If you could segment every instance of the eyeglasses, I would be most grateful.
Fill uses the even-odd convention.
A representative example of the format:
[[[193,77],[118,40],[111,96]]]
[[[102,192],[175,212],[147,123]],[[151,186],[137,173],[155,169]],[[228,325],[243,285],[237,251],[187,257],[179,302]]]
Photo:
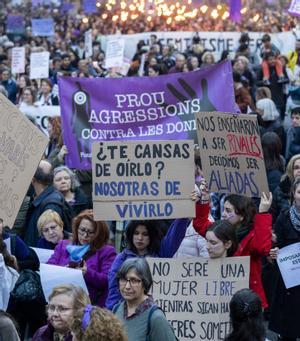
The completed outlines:
[[[87,229],[80,227],[78,228],[78,232],[80,235],[84,235],[91,236],[95,234],[95,232],[93,231],[91,231]]]
[[[125,287],[129,281],[130,286],[133,287],[137,287],[142,281],[142,280],[134,278],[130,278],[128,279],[124,278],[120,278],[119,281],[119,283],[120,285]]]
[[[44,228],[43,227],[42,232],[46,234],[54,230],[58,227],[57,223],[56,225],[49,226],[48,228]]]
[[[72,308],[65,307],[60,305],[57,306],[49,304],[49,305],[46,306],[47,312],[50,313],[54,313],[56,311],[60,314],[65,314],[70,310],[72,310]]]

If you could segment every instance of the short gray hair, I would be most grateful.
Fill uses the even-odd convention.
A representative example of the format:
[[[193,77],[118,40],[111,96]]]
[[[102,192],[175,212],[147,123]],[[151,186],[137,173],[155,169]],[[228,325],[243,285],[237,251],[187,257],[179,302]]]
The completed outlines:
[[[125,261],[122,265],[117,274],[117,280],[122,279],[120,278],[125,278],[127,274],[131,269],[135,270],[137,274],[142,281],[144,289],[146,295],[149,291],[153,283],[152,275],[150,269],[150,268],[147,262],[144,258],[132,258],[125,260]]]
[[[55,177],[59,172],[64,171],[70,176],[71,182],[71,190],[73,193],[76,189],[76,188],[80,186],[80,183],[77,177],[73,171],[69,168],[68,167],[63,165],[64,166],[59,166],[54,169],[53,172],[53,176]]]

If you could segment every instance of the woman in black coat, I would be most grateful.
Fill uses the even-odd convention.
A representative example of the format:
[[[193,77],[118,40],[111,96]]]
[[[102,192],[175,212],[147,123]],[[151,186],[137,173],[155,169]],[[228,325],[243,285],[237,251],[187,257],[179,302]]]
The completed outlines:
[[[296,341],[296,338],[300,336],[299,312],[300,302],[300,285],[287,289],[286,289],[281,275],[279,273],[277,280],[273,297],[273,301],[271,307],[271,315],[269,329],[281,335],[281,340],[286,341]],[[277,244],[279,248],[300,242],[300,178],[297,178],[294,182],[291,189],[292,195],[291,203],[293,203],[291,207],[281,212],[275,224],[275,233],[277,237]],[[273,250],[273,258],[278,249]]]

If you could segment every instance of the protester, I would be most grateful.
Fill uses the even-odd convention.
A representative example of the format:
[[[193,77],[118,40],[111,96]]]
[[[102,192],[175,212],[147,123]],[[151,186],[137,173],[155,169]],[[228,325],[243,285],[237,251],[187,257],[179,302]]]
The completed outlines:
[[[71,210],[72,217],[74,217],[84,210],[90,208],[89,200],[85,194],[80,187],[80,184],[75,174],[66,166],[59,166],[54,169],[53,174],[54,174],[53,183],[54,187],[63,194],[66,201],[70,206]]]
[[[250,256],[250,288],[260,296],[264,309],[268,306],[263,287],[261,278],[262,270],[261,258],[269,254],[271,246],[272,217],[268,212],[272,202],[272,194],[267,195],[263,192],[260,202],[258,214],[255,204],[252,199],[243,196],[232,194],[225,197],[224,210],[222,216],[223,219],[234,225],[239,245],[233,256]],[[193,225],[195,229],[200,235],[204,235],[212,223],[208,220],[209,210],[209,194],[204,180],[201,186],[201,195],[200,200],[196,206],[196,217],[193,221]]]
[[[127,259],[122,265],[117,274],[117,279],[120,291],[124,301],[114,307],[114,312],[118,318],[122,321],[127,331],[129,341],[130,340],[145,340],[154,341],[158,340],[173,341],[177,340],[171,326],[167,320],[163,312],[155,305],[152,297],[148,294],[153,282],[149,266],[145,259],[141,258]]]
[[[295,341],[300,335],[300,327],[298,322],[297,313],[300,302],[300,287],[299,285],[286,289],[282,276],[281,275],[277,277],[271,308],[271,312],[269,328],[273,331],[279,333],[282,341]],[[277,239],[277,248],[272,250],[271,254],[273,258],[277,257],[278,248],[282,248],[292,244],[300,242],[300,214],[299,210],[300,206],[300,179],[298,176],[292,184],[291,191],[291,206],[281,211],[281,212],[275,224],[274,229]]]
[[[88,305],[84,307],[77,307],[75,303],[74,308],[74,315],[72,324],[71,328],[73,337],[72,341],[87,341],[91,340],[98,341],[126,341],[128,340],[123,326],[113,313],[108,310],[97,307],[96,306]]]
[[[43,79],[41,82],[41,91],[38,97],[38,103],[40,106],[44,106],[46,105],[51,106],[55,106],[59,105],[58,97],[53,94],[52,91],[52,84],[50,80],[48,79]]]
[[[50,209],[48,209],[40,215],[38,220],[37,225],[39,231],[40,237],[37,243],[37,248],[50,249],[54,250],[56,246],[61,240],[69,238],[69,234],[63,230],[63,222],[61,218],[58,213]]]
[[[90,303],[89,297],[81,287],[77,287],[73,285],[59,285],[61,286],[54,287],[48,299],[47,311],[48,319],[48,324],[38,329],[32,339],[32,341],[51,341],[49,340],[71,341],[72,337],[70,329],[72,322],[75,306],[78,308],[83,308]]]
[[[91,300],[93,304],[103,307],[108,291],[108,272],[115,258],[116,254],[114,247],[107,244],[109,239],[109,232],[107,224],[102,221],[95,221],[92,210],[85,210],[73,219],[72,233],[73,231],[72,241],[68,240],[62,240],[56,247],[54,253],[47,262],[49,264],[64,266],[81,269],[88,288]]]
[[[116,274],[125,260],[129,258],[146,257],[145,256],[171,258],[176,253],[185,235],[186,230],[190,222],[190,219],[177,219],[172,224],[164,238],[161,229],[160,230],[159,222],[147,220],[143,221],[136,220],[129,223],[126,230],[126,237],[128,245],[120,254],[118,254],[109,272],[109,290],[108,297],[106,301],[106,307],[112,309],[116,303],[120,302],[121,296],[116,278]]]
[[[288,129],[287,133],[286,152],[285,154],[287,161],[292,157],[295,155],[300,153],[300,107],[297,107],[291,110],[291,116],[292,126]]]
[[[8,97],[11,102],[15,104],[16,103],[17,89],[17,85],[13,78],[11,76],[10,69],[8,68],[4,68],[0,71],[0,75],[1,85],[4,86],[8,94]]]
[[[225,341],[269,341],[265,338],[266,336],[266,330],[264,325],[264,321],[262,311],[262,306],[261,301],[258,295],[251,290],[247,289],[243,289],[236,292],[233,296],[230,302],[230,318],[232,326],[232,330],[230,334],[225,338]]]

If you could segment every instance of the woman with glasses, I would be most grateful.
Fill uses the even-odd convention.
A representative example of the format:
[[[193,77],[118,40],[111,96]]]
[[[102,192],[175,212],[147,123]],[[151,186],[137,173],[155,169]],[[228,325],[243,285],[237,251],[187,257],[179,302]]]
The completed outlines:
[[[70,329],[73,319],[74,308],[77,307],[83,308],[90,303],[89,297],[81,287],[77,287],[73,285],[62,285],[54,288],[48,299],[47,312],[48,320],[48,324],[38,329],[33,337],[32,341],[72,341],[72,335]]]
[[[50,258],[47,263],[57,265],[81,269],[93,304],[102,307],[107,296],[108,288],[108,272],[115,258],[116,254],[115,248],[107,244],[109,239],[109,230],[107,224],[102,221],[95,221],[91,210],[85,210],[74,218],[72,226],[72,240],[63,240],[59,242],[54,251],[54,253]],[[62,282],[66,280],[66,278],[62,278]]]
[[[69,238],[69,234],[65,231],[63,229],[64,224],[59,214],[51,209],[48,209],[42,213],[38,220],[37,225],[39,231],[40,237],[37,244],[37,248],[50,249],[54,250],[56,246],[61,240]]]
[[[172,328],[164,314],[156,305],[152,297],[148,294],[153,282],[149,266],[144,258],[136,258],[132,259],[129,259],[124,262],[117,274],[117,279],[120,291],[124,301],[114,307],[113,311],[119,319],[124,325],[128,336],[128,340],[141,341],[147,340],[152,341],[162,340],[165,341],[175,341],[176,339]]]

